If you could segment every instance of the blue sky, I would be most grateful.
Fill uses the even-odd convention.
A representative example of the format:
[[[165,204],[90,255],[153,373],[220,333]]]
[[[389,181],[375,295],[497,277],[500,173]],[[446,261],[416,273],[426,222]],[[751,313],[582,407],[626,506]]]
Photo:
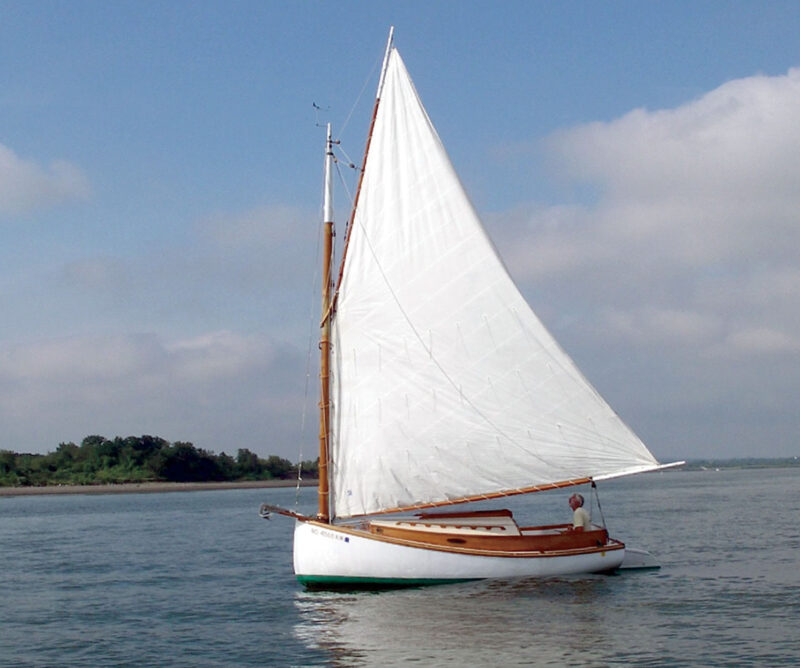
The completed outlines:
[[[793,2],[394,2],[76,2],[2,2],[0,15],[0,448],[41,453],[96,432],[108,436],[149,433],[228,453],[245,446],[263,455],[314,456],[316,390],[313,367],[306,391],[309,348],[316,352],[316,248],[324,122],[330,121],[349,155],[359,162],[387,26],[396,25],[396,45],[479,213],[529,302],[593,383],[660,458],[800,454],[800,159],[800,5]],[[347,216],[345,193],[337,201],[340,221]]]

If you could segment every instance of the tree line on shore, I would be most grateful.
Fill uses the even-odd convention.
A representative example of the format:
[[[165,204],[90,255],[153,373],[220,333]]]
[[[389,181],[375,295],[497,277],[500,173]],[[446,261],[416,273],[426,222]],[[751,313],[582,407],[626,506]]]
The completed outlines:
[[[264,459],[247,449],[238,449],[235,457],[222,452],[218,455],[211,451],[197,448],[190,442],[171,442],[150,435],[108,438],[97,435],[85,437],[79,446],[71,442],[59,444],[55,451],[45,454],[16,453],[8,450],[0,450],[0,486],[38,486],[64,484],[76,485],[163,481],[168,482],[204,482],[279,479],[297,477],[298,466],[283,458],[273,455]],[[318,473],[318,461],[306,461],[299,464],[303,477],[314,478]]]

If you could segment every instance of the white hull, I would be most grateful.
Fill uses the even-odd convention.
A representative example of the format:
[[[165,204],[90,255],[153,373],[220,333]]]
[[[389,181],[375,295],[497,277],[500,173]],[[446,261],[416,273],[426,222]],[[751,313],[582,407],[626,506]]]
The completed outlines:
[[[625,556],[624,548],[609,546],[608,550],[579,551],[569,554],[562,553],[555,555],[538,554],[521,556],[517,553],[510,553],[506,556],[466,554],[455,551],[411,546],[369,537],[365,535],[314,522],[298,521],[295,528],[294,541],[294,569],[298,579],[310,586],[372,584],[399,585],[495,578],[540,577],[612,571],[620,566]]]

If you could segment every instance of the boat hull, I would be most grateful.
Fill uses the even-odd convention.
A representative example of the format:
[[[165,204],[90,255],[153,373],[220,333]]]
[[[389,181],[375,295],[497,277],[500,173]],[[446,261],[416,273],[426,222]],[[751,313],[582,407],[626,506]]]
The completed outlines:
[[[299,580],[309,588],[340,589],[385,588],[430,585],[492,578],[543,577],[587,573],[610,572],[619,567],[625,556],[624,544],[614,541],[602,547],[555,551],[551,553],[490,550],[464,550],[417,544],[378,537],[366,532],[310,521],[297,521],[294,535],[294,570]]]

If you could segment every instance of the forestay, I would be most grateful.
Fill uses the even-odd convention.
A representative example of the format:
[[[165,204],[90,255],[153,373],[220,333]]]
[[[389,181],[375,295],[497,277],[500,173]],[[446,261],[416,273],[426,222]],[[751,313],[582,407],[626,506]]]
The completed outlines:
[[[398,52],[391,50],[339,290],[333,329],[332,489],[334,515],[345,517],[571,479],[647,470],[658,464],[652,454],[597,393],[546,330],[516,288],[482,226],[419,99]]]

